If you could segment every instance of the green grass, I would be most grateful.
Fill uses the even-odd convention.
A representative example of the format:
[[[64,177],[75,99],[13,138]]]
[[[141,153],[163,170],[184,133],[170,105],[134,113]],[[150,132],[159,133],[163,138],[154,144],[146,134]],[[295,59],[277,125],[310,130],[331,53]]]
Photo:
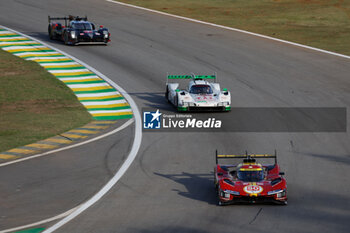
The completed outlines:
[[[0,50],[0,152],[47,138],[80,126],[84,125],[92,120],[91,116],[81,104],[73,93],[68,87],[42,68],[41,66],[34,62],[24,60],[2,50]]]
[[[192,18],[223,25],[237,28],[278,38],[311,46],[339,53],[350,55],[350,0],[146,0],[119,0],[122,2],[140,6]]]

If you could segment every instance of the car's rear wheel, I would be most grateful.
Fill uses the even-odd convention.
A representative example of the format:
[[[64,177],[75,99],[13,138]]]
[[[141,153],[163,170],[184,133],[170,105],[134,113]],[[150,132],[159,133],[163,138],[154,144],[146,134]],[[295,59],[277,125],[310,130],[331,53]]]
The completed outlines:
[[[178,93],[176,93],[174,103],[175,107],[178,107]]]
[[[52,40],[54,39],[53,33],[50,25],[49,24],[48,29],[49,39]]]
[[[168,102],[170,102],[169,97],[169,92],[168,85],[166,88],[165,97]]]

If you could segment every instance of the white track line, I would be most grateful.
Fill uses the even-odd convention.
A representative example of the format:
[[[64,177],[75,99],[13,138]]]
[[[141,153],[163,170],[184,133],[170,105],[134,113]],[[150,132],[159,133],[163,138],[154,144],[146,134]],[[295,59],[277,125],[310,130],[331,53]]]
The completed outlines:
[[[121,167],[112,179],[96,194],[90,199],[84,203],[75,210],[73,212],[57,223],[43,232],[41,233],[48,233],[53,232],[73,219],[101,199],[119,180],[124,174],[130,166],[136,157],[139,149],[141,145],[142,137],[142,124],[141,117],[140,113],[136,104],[129,94],[122,88],[97,70],[76,58],[56,48],[31,37],[27,36],[29,38],[53,49],[63,54],[72,59],[77,61],[81,64],[86,67],[93,72],[103,79],[120,92],[122,92],[124,97],[128,102],[131,107],[135,121],[135,130],[134,141],[130,152],[127,158]],[[117,129],[125,128],[132,123],[133,119],[129,119],[125,124]],[[19,32],[0,25],[0,27],[7,29],[24,36],[25,35]],[[111,132],[106,134],[110,135]]]
[[[98,87],[108,87],[111,85],[108,83],[95,83],[91,84],[66,84],[69,88],[73,89],[78,88],[83,88]]]
[[[21,39],[28,39],[26,37],[20,36],[18,37],[0,37],[0,41],[7,40],[11,40],[14,39],[12,40]]]
[[[86,97],[91,97],[95,96],[100,97],[109,96],[118,95],[121,93],[117,92],[105,92],[107,93],[102,93],[86,94],[76,94],[78,98],[79,97],[81,98]],[[62,80],[61,78],[60,80]]]
[[[18,231],[24,229],[30,228],[41,225],[45,224],[49,222],[56,221],[54,220],[60,219],[64,217],[65,217],[70,214],[80,206],[77,206],[65,212],[51,218],[50,218],[43,220],[30,224],[17,227],[0,231],[0,233],[6,233]]]
[[[35,45],[31,46],[17,46],[5,47],[1,49],[8,51],[6,50],[13,50],[22,49],[29,50],[35,48],[46,48],[46,46],[40,45]]]
[[[105,1],[121,5],[151,12],[168,16],[173,17],[180,19],[197,23],[203,24],[220,28],[229,30],[243,33],[259,37],[276,41],[308,49],[332,55],[337,56],[348,59],[350,59],[350,56],[345,55],[325,50],[312,47],[284,40],[279,39],[272,37],[259,34],[239,29],[211,23],[206,22],[190,18],[180,16],[167,13],[142,7],[137,6],[120,2],[112,0],[107,0]]]
[[[89,70],[87,69],[74,69],[58,70],[49,70],[51,69],[47,70],[51,73],[58,73],[56,74],[63,73],[74,73],[85,72],[89,72]]]
[[[105,101],[95,101],[83,102],[81,103],[85,106],[98,105],[112,105],[117,104],[126,103],[128,102],[124,99],[119,100]]]
[[[23,58],[26,60],[40,60],[55,59],[66,59],[69,57],[65,56],[59,56],[55,57],[49,56],[45,57],[45,56],[40,57],[41,56],[37,57]]]

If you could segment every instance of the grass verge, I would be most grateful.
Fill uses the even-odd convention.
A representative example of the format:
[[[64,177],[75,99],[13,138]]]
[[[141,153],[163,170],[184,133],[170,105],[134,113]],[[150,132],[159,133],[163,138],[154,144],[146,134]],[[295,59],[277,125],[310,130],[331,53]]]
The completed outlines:
[[[0,152],[13,148],[41,140],[83,125],[91,121],[91,116],[81,104],[73,93],[68,87],[42,68],[41,66],[34,62],[26,61],[0,49]]]
[[[270,36],[343,54],[350,55],[350,46],[349,42],[350,34],[350,0],[146,0],[119,0],[122,2],[157,10],[169,13],[236,28]]]

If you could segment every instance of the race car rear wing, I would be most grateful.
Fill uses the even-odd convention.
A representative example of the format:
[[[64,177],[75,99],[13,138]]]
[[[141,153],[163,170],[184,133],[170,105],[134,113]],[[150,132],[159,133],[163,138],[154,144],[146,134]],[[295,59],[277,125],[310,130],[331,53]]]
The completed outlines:
[[[230,155],[218,154],[218,152],[216,149],[216,164],[218,164],[218,160],[221,159],[239,158],[249,159],[256,158],[274,158],[275,160],[275,164],[277,164],[277,152],[276,149],[274,155],[270,154],[248,154],[246,150],[246,154],[242,155]]]
[[[189,75],[167,75],[167,82],[168,84],[168,80],[179,79],[194,79],[192,80],[201,79],[214,79],[215,83],[216,81],[216,75],[196,75],[193,74]]]
[[[48,16],[48,22],[51,23],[51,21],[56,20],[64,20],[65,22],[65,23],[66,28],[68,24],[66,23],[74,20],[78,21],[82,20],[87,21],[87,16],[84,17],[74,16],[71,15],[67,17],[52,17]]]

